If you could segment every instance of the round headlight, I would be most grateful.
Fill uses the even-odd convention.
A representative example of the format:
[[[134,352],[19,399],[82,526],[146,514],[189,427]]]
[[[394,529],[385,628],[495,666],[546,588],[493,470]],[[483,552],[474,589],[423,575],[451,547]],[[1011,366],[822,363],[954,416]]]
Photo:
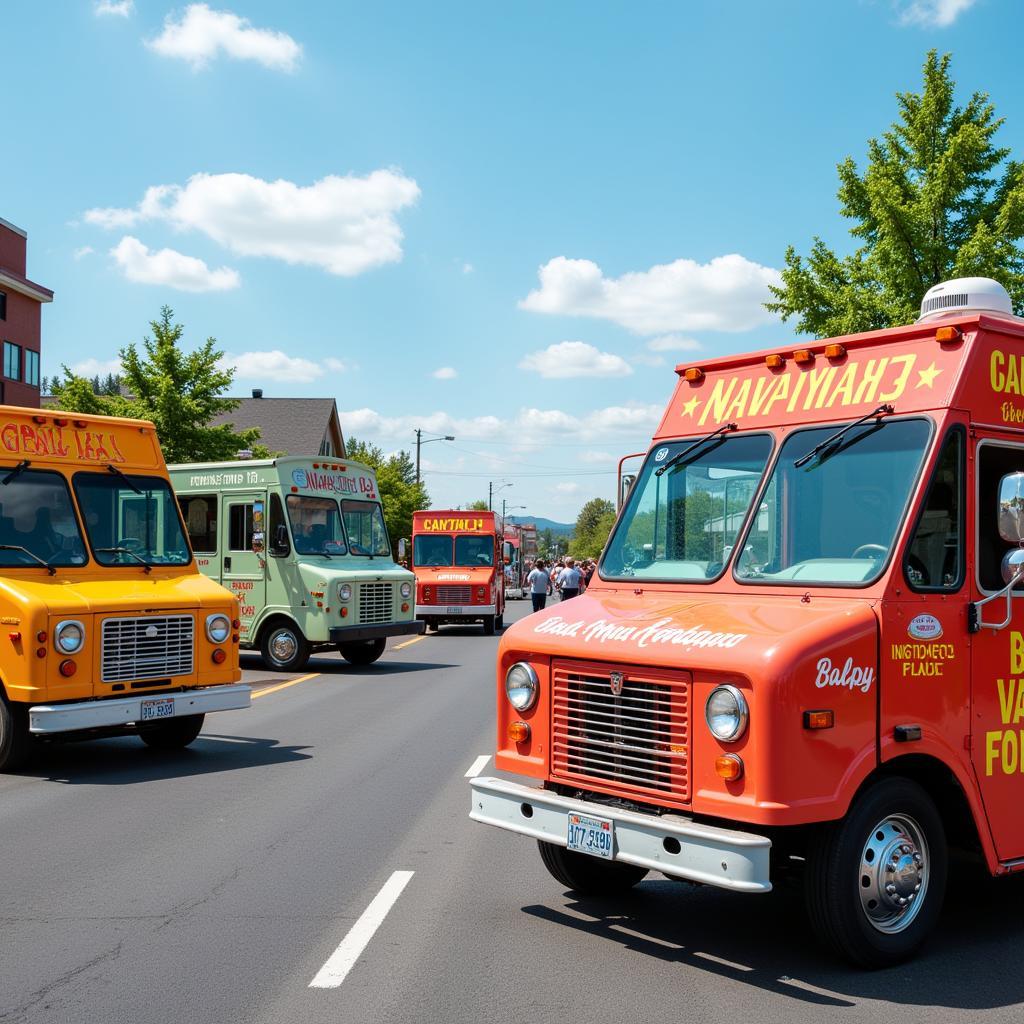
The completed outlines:
[[[340,601],[346,602],[350,600],[352,596],[352,588],[350,584],[346,583],[342,583],[338,585],[338,597]]]
[[[206,624],[206,630],[208,638],[213,642],[217,644],[223,643],[229,637],[231,630],[231,623],[228,617],[222,614],[215,614],[207,617]]]
[[[717,739],[724,742],[736,741],[746,730],[749,715],[747,703],[740,690],[730,685],[724,685],[715,688],[709,696],[705,708],[705,715],[708,728]]]
[[[404,598],[410,598],[412,591],[412,585],[408,582],[403,582],[400,588],[401,596]]]
[[[507,697],[514,708],[519,711],[524,711],[533,706],[537,699],[539,691],[539,680],[537,674],[529,664],[522,662],[518,662],[511,666],[506,675],[505,684]]]
[[[60,651],[66,654],[75,654],[82,648],[84,641],[84,628],[81,623],[74,621],[66,621],[58,624],[54,636],[55,644]]]

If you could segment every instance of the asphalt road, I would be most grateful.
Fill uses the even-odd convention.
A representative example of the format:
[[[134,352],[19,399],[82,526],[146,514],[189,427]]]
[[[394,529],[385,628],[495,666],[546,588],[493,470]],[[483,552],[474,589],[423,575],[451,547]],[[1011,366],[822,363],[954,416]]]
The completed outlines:
[[[837,964],[809,937],[795,893],[743,896],[661,880],[644,881],[630,900],[576,900],[547,875],[531,842],[469,821],[468,773],[492,750],[494,640],[473,629],[449,629],[414,642],[395,642],[377,665],[356,670],[334,657],[314,659],[302,677],[274,675],[246,657],[246,677],[259,694],[250,710],[209,716],[202,738],[188,751],[161,755],[128,738],[48,748],[30,770],[0,781],[0,1021],[258,1024],[445,1022],[829,1021],[1020,1021],[1024,999],[1024,879],[998,883],[961,868],[938,933],[917,962],[868,975]]]

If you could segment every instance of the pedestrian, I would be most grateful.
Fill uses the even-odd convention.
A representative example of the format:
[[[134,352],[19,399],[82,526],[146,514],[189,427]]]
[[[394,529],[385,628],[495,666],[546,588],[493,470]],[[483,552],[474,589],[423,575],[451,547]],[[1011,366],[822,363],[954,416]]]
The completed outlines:
[[[577,597],[580,591],[581,573],[576,567],[572,558],[567,558],[565,566],[558,576],[558,584],[561,594],[561,600],[565,601]]]
[[[587,560],[584,572],[584,589],[589,588],[592,579],[596,570],[596,563],[592,560]]]
[[[534,613],[545,608],[547,598],[552,592],[551,580],[545,569],[545,564],[543,559],[538,558],[534,567],[528,575],[527,580],[530,587]]]

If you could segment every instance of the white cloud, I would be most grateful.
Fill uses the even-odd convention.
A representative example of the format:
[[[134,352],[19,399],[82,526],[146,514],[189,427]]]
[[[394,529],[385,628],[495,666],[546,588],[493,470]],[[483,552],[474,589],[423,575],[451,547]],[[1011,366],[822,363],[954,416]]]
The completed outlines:
[[[431,376],[436,379],[441,380],[449,380],[457,378],[458,374],[456,369],[452,367],[441,367],[432,372]]]
[[[470,274],[474,272],[474,267],[471,263],[465,262],[462,267],[462,274]]]
[[[554,344],[543,350],[527,354],[518,364],[520,368],[536,372],[546,378],[561,379],[585,377],[612,377],[632,374],[632,369],[622,357],[614,354],[600,351],[592,345],[579,341],[565,341]]]
[[[701,349],[701,344],[694,339],[672,334],[654,337],[646,343],[649,350],[656,352],[695,351]]]
[[[127,17],[132,14],[134,7],[134,0],[96,0],[94,7],[94,14],[98,16],[104,16],[109,15]]]
[[[87,245],[74,249],[73,257],[76,261],[94,253],[93,247]]]
[[[187,292],[202,292],[230,290],[239,287],[240,277],[236,271],[226,266],[212,271],[203,260],[185,255],[173,249],[151,250],[135,237],[126,235],[110,252],[128,280],[139,283],[162,285]]]
[[[292,357],[279,350],[251,351],[238,354],[227,353],[219,363],[222,368],[235,370],[236,380],[257,380],[278,381],[292,383],[310,383],[321,377],[325,371],[320,364],[301,357]]]
[[[612,464],[616,463],[621,456],[608,452],[596,450],[588,450],[582,452],[579,456],[580,461],[587,464],[598,465]]]
[[[201,68],[221,54],[240,60],[253,60],[270,69],[290,72],[296,69],[302,54],[302,47],[286,32],[254,28],[248,20],[228,11],[215,11],[203,2],[189,5],[176,21],[173,14],[166,17],[162,33],[145,44],[161,56],[185,60],[195,69]]]
[[[119,358],[107,360],[102,360],[91,358],[87,359],[71,364],[70,368],[75,374],[89,378],[96,376],[105,377],[109,374],[121,374],[122,366]]]
[[[900,22],[905,25],[918,25],[926,27],[941,28],[949,27],[963,13],[975,5],[978,0],[909,0],[897,4],[900,12]]]
[[[93,208],[84,213],[85,222],[108,229],[130,227],[145,221],[164,221],[180,231],[197,230],[238,255],[272,257],[288,263],[317,266],[339,276],[351,276],[402,258],[402,233],[394,214],[417,201],[421,191],[415,181],[394,170],[376,170],[365,177],[329,175],[306,187],[281,179],[271,182],[241,173],[195,174],[184,186],[162,185],[149,187],[135,208]]]
[[[782,283],[778,270],[749,261],[738,253],[716,257],[705,264],[685,259],[608,279],[598,265],[590,260],[556,257],[539,269],[540,286],[519,303],[521,309],[551,314],[585,316],[610,320],[640,334],[692,330],[743,331],[772,319],[762,306],[771,296],[767,285]]]
[[[555,485],[555,491],[559,494],[565,496],[570,496],[578,493],[581,489],[580,485],[575,482],[562,482]]]
[[[333,357],[329,357],[324,360],[324,365],[326,369],[332,372],[346,372],[351,368],[343,361]]]

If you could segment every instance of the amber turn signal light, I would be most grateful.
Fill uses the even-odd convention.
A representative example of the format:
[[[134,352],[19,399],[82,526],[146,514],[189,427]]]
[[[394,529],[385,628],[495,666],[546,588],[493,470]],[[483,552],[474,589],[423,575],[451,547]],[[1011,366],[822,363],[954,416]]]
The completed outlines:
[[[60,674],[65,677],[71,677],[76,673],[77,667],[75,662],[69,659],[67,659],[60,663],[59,670]]]
[[[951,325],[937,328],[935,336],[937,342],[954,342],[960,340],[962,336],[962,332],[960,328],[956,326]]]
[[[692,384],[698,383],[704,379],[705,375],[702,369],[695,367],[690,367],[685,370],[682,375],[685,380]]]
[[[530,737],[530,727],[528,723],[521,721],[513,721],[508,728],[508,735],[510,740],[516,743],[522,743],[528,741]]]
[[[775,353],[767,355],[764,362],[769,369],[781,369],[785,367],[785,356]]]
[[[805,729],[815,730],[833,728],[835,723],[834,710],[809,710],[803,712],[803,725]]]
[[[744,768],[742,760],[737,754],[729,753],[716,758],[715,763],[715,769],[717,774],[723,779],[727,781],[735,781],[741,778],[743,775]]]
[[[815,354],[810,349],[800,349],[793,352],[793,360],[800,365],[814,363],[815,358]]]
[[[846,350],[843,345],[836,343],[832,343],[825,346],[824,353],[827,359],[838,359],[844,357],[846,354]]]
[[[218,648],[213,651],[211,656],[214,663],[221,664],[225,661],[227,656],[225,650]]]

